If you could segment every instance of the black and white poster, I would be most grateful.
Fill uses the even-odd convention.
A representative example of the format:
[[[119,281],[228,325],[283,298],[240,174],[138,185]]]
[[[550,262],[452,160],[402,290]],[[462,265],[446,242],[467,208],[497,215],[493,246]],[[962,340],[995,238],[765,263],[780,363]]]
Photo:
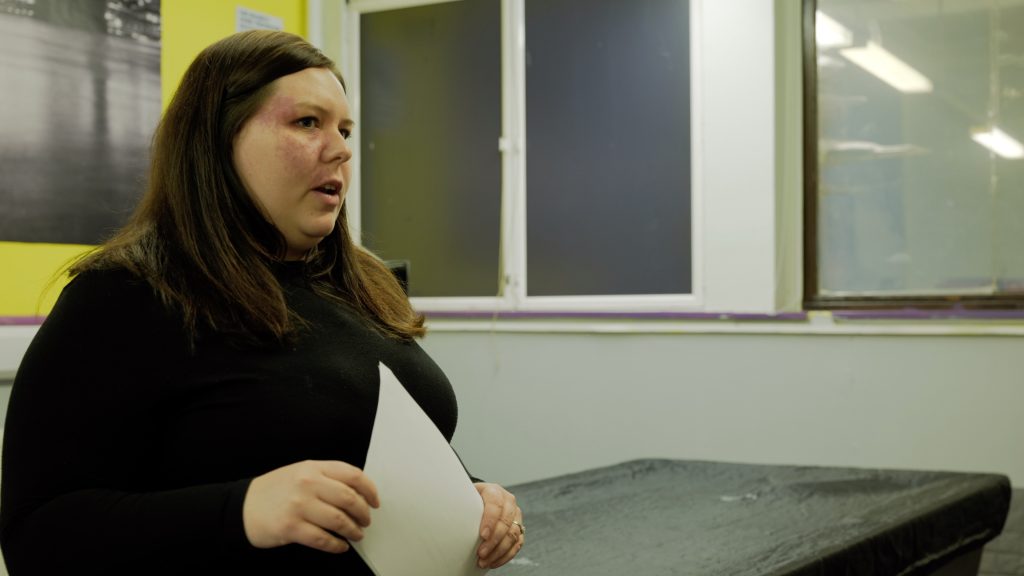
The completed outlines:
[[[160,62],[160,0],[0,0],[0,241],[72,244],[98,244],[124,223],[144,189],[151,137],[161,114]]]

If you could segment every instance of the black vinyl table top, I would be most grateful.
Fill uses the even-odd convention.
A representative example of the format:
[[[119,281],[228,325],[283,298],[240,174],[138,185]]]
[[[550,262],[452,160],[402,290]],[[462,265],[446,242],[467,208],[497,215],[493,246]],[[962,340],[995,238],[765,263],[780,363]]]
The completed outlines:
[[[497,576],[570,576],[719,575],[742,576],[789,575],[924,575],[951,558],[977,549],[1000,533],[1007,517],[1011,492],[1009,480],[1003,475],[893,470],[760,465],[681,460],[638,460],[511,487],[522,510],[527,531],[527,543],[513,563],[493,572]]]

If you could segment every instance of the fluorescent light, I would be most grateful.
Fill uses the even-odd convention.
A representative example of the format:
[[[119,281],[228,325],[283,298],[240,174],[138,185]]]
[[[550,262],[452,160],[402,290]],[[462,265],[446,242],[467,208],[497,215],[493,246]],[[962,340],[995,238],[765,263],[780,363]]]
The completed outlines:
[[[877,44],[869,41],[865,47],[840,49],[841,54],[862,68],[903,93],[924,93],[933,91],[933,86],[930,80],[919,72]]]
[[[1001,157],[1009,159],[1017,159],[1024,158],[1024,146],[1018,141],[998,128],[993,127],[992,129],[984,132],[976,132],[972,133],[972,139]]]
[[[816,29],[815,33],[817,46],[822,49],[837,48],[842,48],[851,46],[853,42],[853,35],[851,31],[824,13],[819,10],[816,13]]]

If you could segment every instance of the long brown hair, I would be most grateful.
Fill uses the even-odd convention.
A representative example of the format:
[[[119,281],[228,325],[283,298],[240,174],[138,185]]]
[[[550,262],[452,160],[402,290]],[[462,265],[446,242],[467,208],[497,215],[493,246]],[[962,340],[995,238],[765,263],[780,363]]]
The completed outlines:
[[[146,193],[127,224],[109,241],[70,267],[72,277],[87,270],[123,267],[149,282],[167,306],[183,316],[186,332],[194,338],[203,327],[246,341],[284,340],[301,321],[288,309],[281,286],[273,274],[273,263],[282,260],[287,247],[283,237],[244,188],[232,162],[233,141],[245,123],[268,98],[273,80],[312,67],[329,69],[345,85],[335,63],[302,38],[285,32],[259,31],[236,33],[204,49],[189,66],[155,133]],[[351,241],[344,205],[333,232],[308,254],[304,265],[314,288],[321,296],[347,302],[388,336],[405,339],[424,334],[423,316],[415,313],[397,280],[380,259]]]

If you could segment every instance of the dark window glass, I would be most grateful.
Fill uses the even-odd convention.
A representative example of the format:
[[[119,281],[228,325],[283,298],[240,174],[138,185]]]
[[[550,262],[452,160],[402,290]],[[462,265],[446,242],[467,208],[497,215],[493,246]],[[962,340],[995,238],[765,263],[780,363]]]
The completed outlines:
[[[493,296],[498,292],[501,193],[501,155],[497,145],[501,134],[501,37],[499,0],[471,0],[365,14],[361,16],[361,136],[361,163],[362,243],[385,259],[409,260],[409,292],[411,296]]]
[[[528,0],[526,4],[527,184],[527,291],[530,296],[664,294],[691,293],[690,101],[689,8],[685,0]]]

